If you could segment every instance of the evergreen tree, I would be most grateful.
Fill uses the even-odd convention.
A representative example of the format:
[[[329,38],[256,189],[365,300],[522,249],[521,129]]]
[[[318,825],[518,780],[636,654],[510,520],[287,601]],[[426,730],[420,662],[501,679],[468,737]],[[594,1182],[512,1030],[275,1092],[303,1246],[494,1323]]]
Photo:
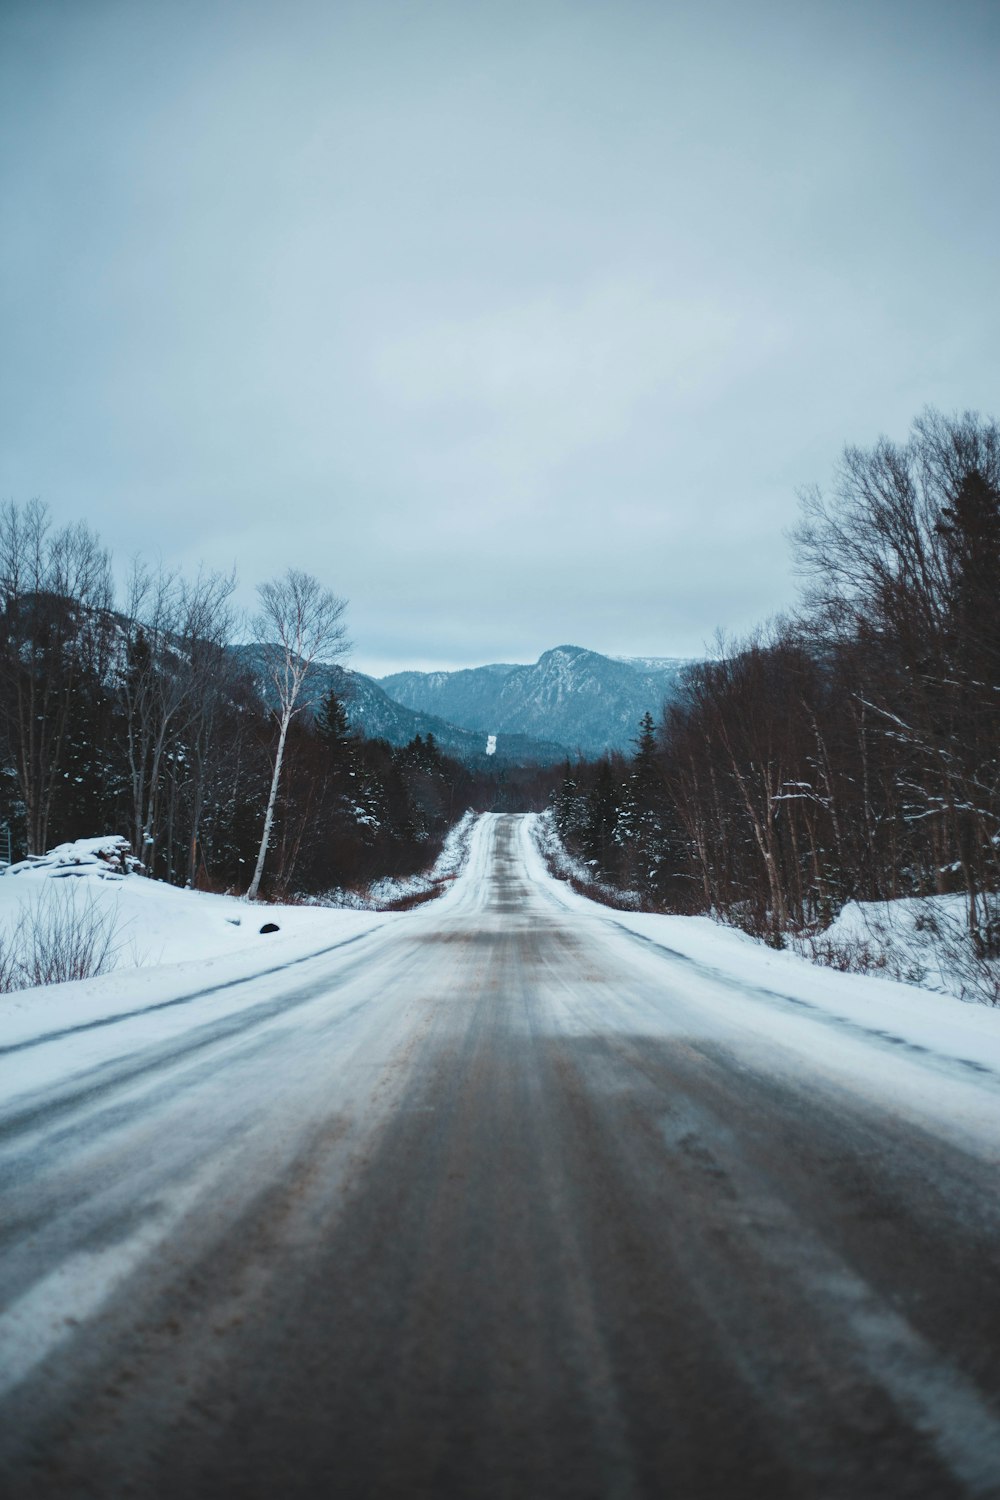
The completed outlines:
[[[343,701],[332,686],[323,699],[315,717],[314,725],[316,736],[325,751],[335,791],[342,794],[357,793],[358,770],[360,740],[349,723]]]
[[[606,878],[614,875],[614,838],[620,810],[620,790],[613,775],[610,763],[606,758],[600,763],[595,781],[587,800],[587,820],[584,841],[587,857]]]
[[[357,744],[357,737],[351,728],[343,701],[334,687],[331,687],[323,698],[315,716],[315,731],[319,741],[329,749],[334,759],[340,759],[354,749]]]

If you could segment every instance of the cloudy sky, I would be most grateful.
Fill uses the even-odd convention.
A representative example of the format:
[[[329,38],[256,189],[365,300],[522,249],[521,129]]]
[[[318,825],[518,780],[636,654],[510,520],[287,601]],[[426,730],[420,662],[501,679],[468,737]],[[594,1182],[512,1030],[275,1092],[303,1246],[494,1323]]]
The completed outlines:
[[[528,659],[564,641],[618,654],[698,655],[718,625],[736,632],[789,603],[795,588],[785,536],[802,485],[827,481],[843,444],[903,435],[924,404],[999,414],[1000,6],[993,0],[362,0],[218,0],[5,0],[0,9],[0,316],[0,497],[45,499],[58,519],[88,518],[122,559],[138,550],[184,568],[237,566],[248,603],[255,583],[295,564],[349,598],[354,665],[366,670]]]

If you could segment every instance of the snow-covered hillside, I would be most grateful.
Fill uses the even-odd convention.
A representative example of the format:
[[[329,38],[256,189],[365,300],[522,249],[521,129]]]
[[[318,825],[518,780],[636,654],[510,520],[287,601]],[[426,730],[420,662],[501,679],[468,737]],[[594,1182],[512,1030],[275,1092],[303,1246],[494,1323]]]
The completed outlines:
[[[444,752],[470,765],[487,764],[487,735],[495,730],[489,718],[460,724],[438,710],[403,703],[372,678],[343,666],[317,662],[307,670],[302,699],[312,709],[316,709],[332,687],[342,699],[349,722],[371,738],[383,738],[393,745],[405,745],[418,734],[425,737],[431,732]],[[533,735],[507,731],[499,738],[494,754],[497,762],[552,764],[564,758],[568,748],[552,734]],[[269,683],[261,665],[259,646],[243,645],[232,648],[242,664],[256,673],[263,698],[269,702]],[[450,674],[430,674],[445,677]]]
[[[672,658],[615,659],[577,646],[563,645],[545,652],[534,665],[498,664],[452,672],[402,672],[381,679],[380,686],[395,700],[411,709],[437,714],[463,727],[560,741],[571,753],[599,754],[611,748],[630,752],[642,715],[648,711],[658,720],[664,702],[676,694],[686,661]]]

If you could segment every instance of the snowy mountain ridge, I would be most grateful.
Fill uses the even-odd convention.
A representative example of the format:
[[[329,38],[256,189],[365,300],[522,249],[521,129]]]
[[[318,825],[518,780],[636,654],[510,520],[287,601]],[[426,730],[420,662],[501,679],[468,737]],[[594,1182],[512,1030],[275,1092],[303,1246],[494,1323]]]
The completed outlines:
[[[349,722],[371,738],[381,738],[396,746],[406,744],[418,734],[424,737],[432,733],[443,751],[467,764],[552,764],[564,758],[568,749],[561,743],[517,733],[500,734],[494,751],[487,759],[487,737],[495,729],[460,726],[435,713],[401,704],[384,691],[376,679],[337,664],[316,662],[308,669],[303,689],[303,705],[310,711],[316,711],[332,687],[342,700]],[[262,698],[273,705],[273,692],[265,673],[262,648],[246,643],[231,649],[242,665],[254,675]]]
[[[600,754],[608,750],[630,751],[642,716],[648,711],[658,720],[665,702],[678,694],[686,658],[614,658],[567,643],[548,650],[533,664],[493,664],[447,672],[400,672],[379,679],[379,686],[395,701],[412,710],[433,713],[460,727],[560,742],[569,753]]]
[[[444,751],[470,764],[486,763],[488,736],[498,736],[492,762],[551,764],[579,754],[592,757],[613,750],[631,753],[642,716],[648,711],[658,720],[665,703],[679,694],[686,658],[614,658],[567,643],[544,652],[535,664],[494,663],[454,671],[402,672],[377,679],[339,665],[315,662],[307,674],[303,695],[308,708],[315,710],[332,686],[343,700],[349,721],[371,737],[381,737],[397,745],[432,732]],[[243,665],[253,671],[265,700],[270,696],[260,647],[243,645],[232,648]]]

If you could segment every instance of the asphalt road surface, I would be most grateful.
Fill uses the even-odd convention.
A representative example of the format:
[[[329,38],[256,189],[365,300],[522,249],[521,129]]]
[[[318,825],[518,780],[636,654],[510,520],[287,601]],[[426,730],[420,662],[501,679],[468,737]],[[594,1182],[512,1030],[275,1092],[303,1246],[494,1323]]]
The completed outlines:
[[[781,1005],[626,933],[609,913],[564,903],[529,848],[527,820],[495,816],[480,823],[469,869],[449,895],[337,949],[218,993],[180,997],[173,1008],[51,1041],[52,1079],[0,1110],[0,1492],[7,1497],[556,1497],[945,1497],[1000,1495],[1000,1202],[997,1157],[958,1117],[995,1100],[1000,1140],[1000,1079],[987,1072],[954,1079],[939,1059],[859,1031],[830,1055],[830,1028],[792,1010],[778,1039],[760,1020]],[[921,1094],[945,1099],[940,1129],[918,1109]]]

